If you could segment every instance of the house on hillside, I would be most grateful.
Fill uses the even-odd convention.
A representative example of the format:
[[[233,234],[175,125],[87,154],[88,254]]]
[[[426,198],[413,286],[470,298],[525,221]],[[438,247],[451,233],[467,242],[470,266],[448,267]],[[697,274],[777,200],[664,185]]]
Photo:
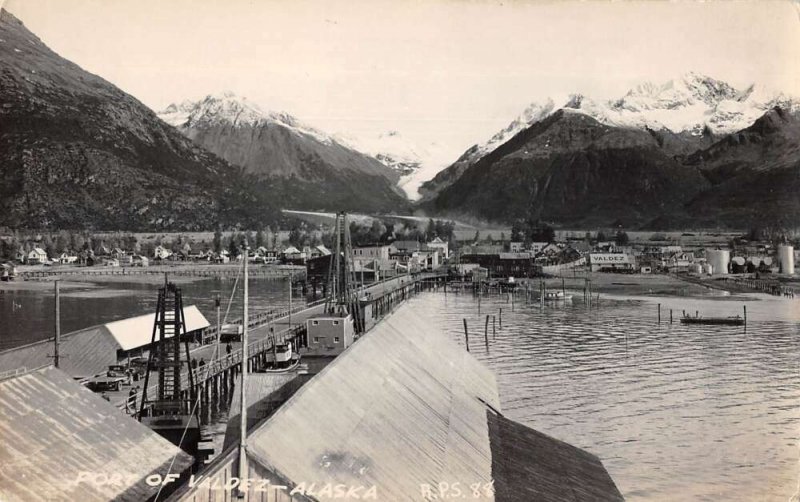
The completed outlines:
[[[48,262],[48,257],[46,252],[42,248],[38,247],[34,247],[27,255],[27,263],[34,264],[42,264]]]
[[[162,245],[157,245],[154,251],[154,258],[162,260],[169,258],[173,254],[170,250]]]
[[[78,262],[78,256],[71,253],[65,251],[61,253],[57,259],[58,263],[63,264],[70,264]]]

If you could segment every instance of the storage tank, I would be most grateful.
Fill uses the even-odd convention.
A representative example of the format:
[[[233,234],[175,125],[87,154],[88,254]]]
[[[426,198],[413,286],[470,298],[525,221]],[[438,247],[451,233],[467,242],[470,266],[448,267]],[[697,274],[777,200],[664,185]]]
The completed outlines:
[[[781,245],[778,249],[778,255],[780,266],[781,272],[785,274],[794,275],[794,251],[793,246],[785,245]]]
[[[712,275],[713,273],[713,266],[709,263],[705,263],[702,265],[703,271],[704,275]]]
[[[707,250],[706,254],[707,262],[712,268],[713,273],[717,275],[727,275],[730,261],[730,250],[718,250]]]
[[[698,263],[694,263],[689,265],[688,270],[690,273],[697,274],[702,274],[703,270],[702,271],[702,266]]]

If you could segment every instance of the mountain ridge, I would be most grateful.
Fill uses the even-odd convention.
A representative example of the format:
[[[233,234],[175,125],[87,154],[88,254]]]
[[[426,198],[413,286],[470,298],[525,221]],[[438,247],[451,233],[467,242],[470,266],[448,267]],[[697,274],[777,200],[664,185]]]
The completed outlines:
[[[499,131],[487,141],[470,147],[454,162],[421,186],[422,200],[428,200],[458,179],[467,168],[483,156],[521,131],[558,110],[568,108],[590,116],[603,123],[623,128],[646,130],[653,135],[669,155],[685,156],[708,147],[721,138],[749,126],[769,109],[778,106],[791,110],[800,110],[800,99],[753,84],[740,90],[722,81],[694,72],[690,72],[680,77],[661,84],[644,82],[632,88],[623,97],[600,101],[578,93],[543,100],[531,104],[505,128]]]
[[[409,204],[397,185],[401,175],[374,158],[350,148],[333,137],[304,124],[288,113],[265,112],[257,105],[230,92],[208,96],[199,100],[170,105],[159,116],[168,123],[174,124],[181,133],[199,145],[235,165],[243,167],[248,173],[263,179],[275,187],[279,202],[295,209],[320,210],[405,211]]]
[[[251,221],[254,212],[275,215],[277,210],[268,203],[252,210],[238,208],[235,199],[241,186],[242,172],[192,143],[156,117],[150,109],[112,84],[56,54],[7,10],[0,8],[0,59],[5,63],[0,76],[0,118],[3,124],[0,134],[0,192],[1,224],[15,227],[125,229],[199,229],[218,224],[231,225],[247,222],[226,220],[233,214]],[[227,187],[221,180],[234,180]]]

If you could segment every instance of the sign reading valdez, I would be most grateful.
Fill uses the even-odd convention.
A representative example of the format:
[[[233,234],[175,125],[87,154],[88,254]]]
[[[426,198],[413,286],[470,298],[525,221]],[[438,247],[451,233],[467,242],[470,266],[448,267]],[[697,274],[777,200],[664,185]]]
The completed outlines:
[[[633,264],[633,256],[631,255],[620,253],[591,253],[589,256],[591,265],[606,265],[604,264],[614,265]]]

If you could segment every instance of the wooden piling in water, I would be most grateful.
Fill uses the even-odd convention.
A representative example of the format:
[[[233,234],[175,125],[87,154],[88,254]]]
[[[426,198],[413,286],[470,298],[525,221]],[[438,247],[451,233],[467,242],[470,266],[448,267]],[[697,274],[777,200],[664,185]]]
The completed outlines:
[[[499,311],[499,326],[501,330],[502,328],[502,308],[500,308]]]
[[[673,324],[673,309],[670,309],[670,324]]]
[[[468,332],[467,321],[464,317],[463,322],[465,337],[466,349],[468,352],[470,351],[469,346],[469,341]]]
[[[484,332],[485,338],[485,346],[488,353],[489,348],[488,329],[489,317],[491,316],[487,315],[486,314],[485,324],[485,328]]]
[[[660,324],[661,320],[661,305],[659,302],[658,307],[658,324]]]
[[[492,316],[493,334],[493,340],[496,339],[496,316],[494,315]]]

